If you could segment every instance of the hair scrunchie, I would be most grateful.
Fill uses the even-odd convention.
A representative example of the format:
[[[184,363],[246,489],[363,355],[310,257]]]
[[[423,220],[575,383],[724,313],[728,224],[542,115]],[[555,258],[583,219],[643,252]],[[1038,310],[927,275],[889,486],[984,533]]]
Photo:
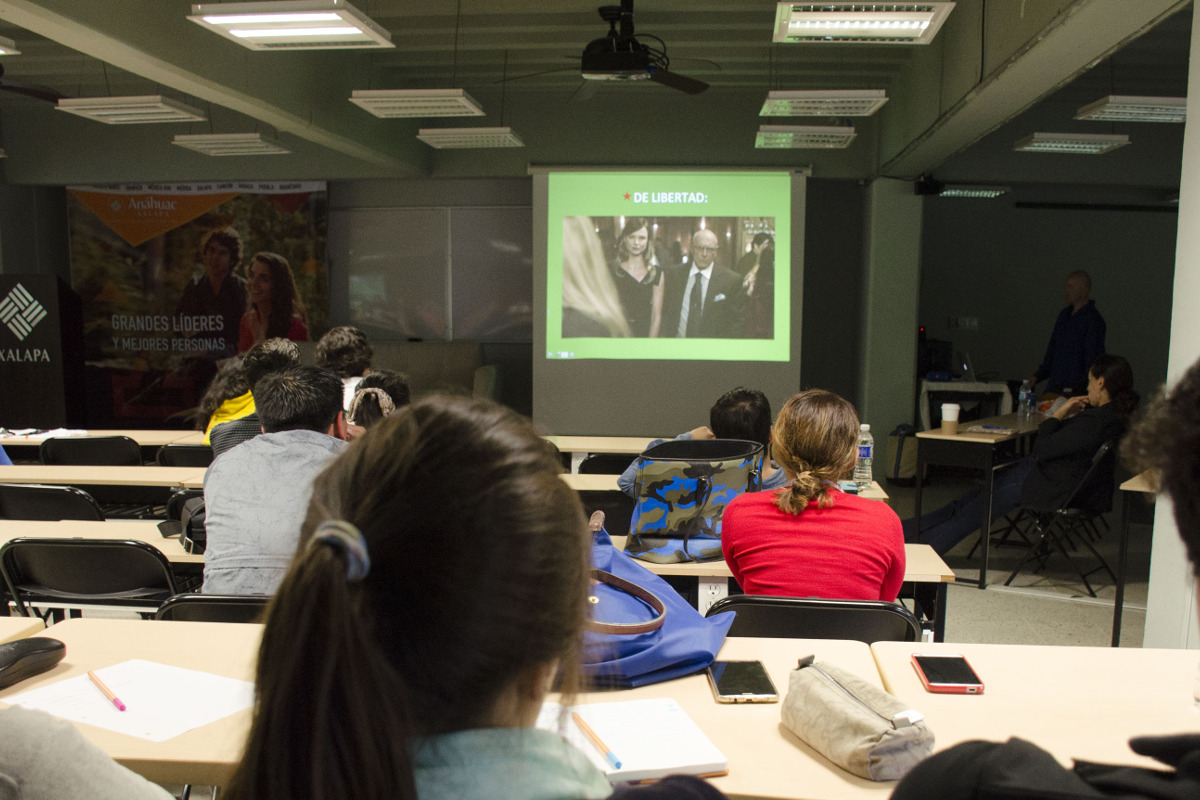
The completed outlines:
[[[342,551],[345,555],[347,564],[346,577],[349,582],[360,582],[368,575],[370,568],[370,560],[364,538],[355,525],[343,520],[326,520],[318,526],[310,543],[310,548],[320,545],[329,545]]]
[[[351,402],[347,416],[349,423],[356,424],[355,419],[363,398],[368,395],[375,395],[383,416],[386,417],[395,411],[394,402],[389,394],[381,388],[369,387],[357,390]]]

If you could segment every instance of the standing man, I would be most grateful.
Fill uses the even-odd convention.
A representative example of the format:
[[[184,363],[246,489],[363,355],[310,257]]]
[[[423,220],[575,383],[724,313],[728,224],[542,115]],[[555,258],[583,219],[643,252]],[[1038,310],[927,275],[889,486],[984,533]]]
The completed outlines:
[[[1094,301],[1090,300],[1091,279],[1087,272],[1078,269],[1067,276],[1065,287],[1066,306],[1058,316],[1042,362],[1035,373],[1028,379],[1032,385],[1047,379],[1046,392],[1077,395],[1087,392],[1088,370],[1098,357],[1105,354],[1106,323],[1096,308]]]
[[[666,272],[662,331],[664,336],[675,336],[679,338],[736,338],[743,334],[746,297],[742,277],[732,270],[714,265],[720,245],[717,235],[708,229],[702,229],[693,234],[691,241],[691,265],[676,265]]]

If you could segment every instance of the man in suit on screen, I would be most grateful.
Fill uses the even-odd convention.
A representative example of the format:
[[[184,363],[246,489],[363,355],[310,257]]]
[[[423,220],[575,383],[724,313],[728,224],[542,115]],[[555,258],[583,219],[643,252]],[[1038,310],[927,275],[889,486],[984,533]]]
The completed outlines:
[[[715,264],[719,249],[719,238],[711,230],[703,229],[693,234],[691,241],[691,263],[674,266],[666,271],[662,331],[664,336],[675,336],[681,338],[736,338],[743,335],[746,297],[742,277],[733,271]]]

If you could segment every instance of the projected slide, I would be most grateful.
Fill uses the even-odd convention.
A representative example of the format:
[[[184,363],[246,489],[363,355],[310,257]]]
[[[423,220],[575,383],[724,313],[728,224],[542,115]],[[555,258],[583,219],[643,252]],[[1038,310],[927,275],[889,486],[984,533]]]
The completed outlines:
[[[548,184],[546,349],[547,359],[632,359],[788,361],[790,334],[790,177],[787,173],[683,172],[551,173]]]

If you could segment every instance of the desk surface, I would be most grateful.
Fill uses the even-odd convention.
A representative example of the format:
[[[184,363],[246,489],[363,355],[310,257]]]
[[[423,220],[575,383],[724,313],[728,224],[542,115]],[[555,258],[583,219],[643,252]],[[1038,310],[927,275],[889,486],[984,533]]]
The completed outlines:
[[[1158,763],[1132,753],[1126,742],[1132,735],[1200,732],[1200,720],[1192,696],[1200,650],[879,642],[871,646],[886,688],[925,714],[940,749],[968,739],[979,738],[1000,741],[1014,735],[1033,741],[1068,766],[1073,758],[1161,767]],[[986,685],[983,695],[943,695],[924,692],[909,659],[914,652],[963,654]]]
[[[132,540],[144,542],[161,551],[171,563],[185,563],[204,564],[204,555],[186,552],[178,538],[165,538],[161,536],[155,520],[125,520],[83,521],[79,520],[45,521],[0,520],[0,545],[14,538],[23,537],[67,538]]]
[[[805,798],[886,797],[895,784],[877,784],[854,777],[829,763],[779,725],[780,704],[721,705],[714,702],[703,673],[628,691],[584,693],[577,698],[578,703],[668,696],[677,700],[729,759],[730,773],[712,782],[729,795],[771,798]],[[250,624],[193,623],[96,619],[76,619],[60,623],[47,632],[67,644],[66,659],[50,671],[0,692],[1,698],[133,658],[143,658],[251,681],[261,626]],[[220,784],[228,780],[237,761],[252,713],[246,710],[160,744],[80,724],[82,733],[121,763],[159,783]],[[880,683],[869,648],[860,642],[729,638],[718,656],[728,659],[761,658],[782,694],[788,689],[788,674],[798,659],[811,653],[854,672],[871,682]]]
[[[1006,441],[1035,432],[1045,417],[1036,413],[1030,422],[1020,422],[1016,413],[960,423],[957,434],[945,434],[941,428],[919,432],[915,434],[918,438],[981,443],[991,444]],[[1011,429],[1011,433],[1006,432],[992,433],[967,430],[975,426],[990,426]]]
[[[929,545],[913,544],[905,544],[906,564],[905,582],[938,583],[950,583],[955,581],[955,574]],[[728,578],[733,577],[730,568],[724,560],[719,561],[661,564],[639,561],[639,563],[653,573],[661,575]],[[624,549],[627,536],[610,535],[616,549]]]
[[[21,483],[71,485],[119,485],[173,487],[183,486],[189,480],[199,477],[202,486],[203,468],[189,467],[131,466],[67,466],[39,465],[0,466],[0,483]]]
[[[1124,491],[1154,494],[1159,491],[1159,476],[1156,470],[1151,469],[1143,472],[1123,482],[1119,488]]]
[[[44,623],[39,618],[14,616],[15,617],[0,617],[0,643],[8,642],[37,635],[43,632],[45,628]]]
[[[195,431],[166,430],[118,429],[89,429],[86,435],[91,437],[110,436],[125,436],[131,438],[141,446],[159,446],[172,443],[181,443],[198,444],[203,443],[203,432]],[[0,436],[0,445],[37,446],[49,436],[35,434],[30,436]]]
[[[562,452],[621,454],[640,455],[654,439],[650,437],[602,436],[546,435],[544,439],[554,444]]]

